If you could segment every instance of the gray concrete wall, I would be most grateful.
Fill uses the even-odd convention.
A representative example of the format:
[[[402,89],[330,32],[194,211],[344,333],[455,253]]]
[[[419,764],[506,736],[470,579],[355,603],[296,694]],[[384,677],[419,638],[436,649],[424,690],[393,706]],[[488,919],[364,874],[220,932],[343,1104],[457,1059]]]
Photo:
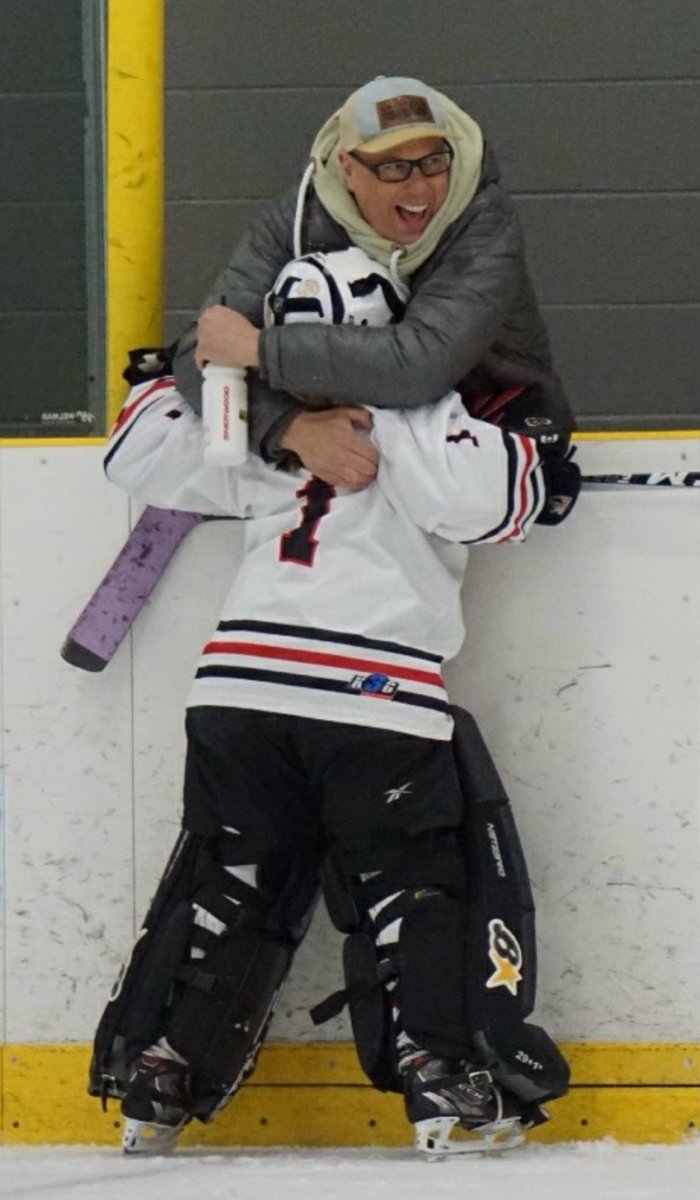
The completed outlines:
[[[698,332],[700,280],[698,116],[700,93],[700,11],[696,0],[544,0],[534,6],[515,0],[435,0],[342,0],[166,0],[166,293],[168,334],[176,334],[193,311],[258,204],[289,187],[303,168],[314,132],[351,89],[377,73],[417,75],[448,93],[474,115],[497,150],[505,184],[514,197],[526,231],[530,264],[546,313],[557,360],[584,428],[698,427],[700,423],[700,339]]]
[[[20,432],[25,424],[41,426],[41,412],[86,409],[87,346],[85,284],[85,205],[84,146],[85,92],[82,74],[82,27],[81,0],[2,0],[0,11],[0,311],[3,329],[0,353],[0,432]],[[66,432],[54,424],[47,432]]]

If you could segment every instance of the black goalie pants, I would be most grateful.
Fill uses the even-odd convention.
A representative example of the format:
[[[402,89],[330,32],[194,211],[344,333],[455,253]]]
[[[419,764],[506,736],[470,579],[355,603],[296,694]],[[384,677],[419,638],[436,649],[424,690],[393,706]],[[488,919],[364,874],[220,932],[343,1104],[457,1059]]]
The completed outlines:
[[[463,804],[450,743],[367,727],[241,709],[201,706],[188,710],[186,725],[188,738],[184,798],[184,827],[192,832],[215,836],[223,826],[232,828],[283,857],[317,855],[319,845],[347,853],[459,824]]]

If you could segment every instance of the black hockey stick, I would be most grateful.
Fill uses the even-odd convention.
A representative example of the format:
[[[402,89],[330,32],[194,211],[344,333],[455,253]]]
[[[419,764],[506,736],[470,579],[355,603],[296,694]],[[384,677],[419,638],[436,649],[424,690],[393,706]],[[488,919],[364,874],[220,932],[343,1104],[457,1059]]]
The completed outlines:
[[[700,471],[686,472],[655,472],[624,474],[583,475],[581,481],[585,484],[597,484],[620,485],[666,487],[683,487],[700,488]]]

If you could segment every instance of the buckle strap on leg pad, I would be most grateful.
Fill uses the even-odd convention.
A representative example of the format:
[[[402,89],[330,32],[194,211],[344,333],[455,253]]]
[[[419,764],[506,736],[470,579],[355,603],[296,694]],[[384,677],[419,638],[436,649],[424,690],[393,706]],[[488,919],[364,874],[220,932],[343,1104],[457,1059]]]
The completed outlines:
[[[251,929],[239,929],[223,937],[210,953],[204,968],[191,964],[181,969],[178,975],[186,984],[170,1014],[165,1031],[169,1043],[190,1063],[192,1075],[191,1091],[195,1102],[194,1114],[204,1118],[211,1115],[237,1088],[253,1066],[277,997],[290,966],[295,946]]]
[[[270,902],[263,897],[257,889],[219,868],[213,872],[213,876],[192,895],[192,902],[198,905],[230,928],[244,924],[257,925],[263,923],[270,908]]]
[[[339,1014],[347,1003],[358,1058],[363,1071],[378,1090],[402,1092],[403,1088],[397,1074],[392,1043],[392,1023],[389,1009],[390,1001],[385,985],[396,973],[395,962],[390,959],[379,963],[373,937],[363,931],[355,931],[346,938],[343,947],[343,961],[346,986],[313,1008],[310,1014],[315,1024],[321,1024]]]
[[[331,851],[322,864],[321,881],[325,903],[332,923],[341,932],[350,933],[363,927],[367,910],[393,892],[434,887],[461,894],[465,889],[465,875],[464,856],[453,829],[429,830],[412,837],[406,837],[352,852]]]

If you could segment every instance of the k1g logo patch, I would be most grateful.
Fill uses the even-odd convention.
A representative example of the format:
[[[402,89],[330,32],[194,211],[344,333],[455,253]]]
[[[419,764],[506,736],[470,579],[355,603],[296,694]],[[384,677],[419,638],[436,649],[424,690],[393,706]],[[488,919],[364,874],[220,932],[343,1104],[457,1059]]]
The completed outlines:
[[[392,700],[398,689],[398,683],[392,680],[386,675],[382,673],[374,673],[367,675],[355,675],[348,684],[349,690],[372,697],[387,700]]]
[[[491,989],[503,986],[513,995],[517,997],[518,984],[522,981],[522,950],[514,935],[500,919],[494,919],[489,922],[489,957],[495,968],[494,972],[486,982],[486,988]]]

